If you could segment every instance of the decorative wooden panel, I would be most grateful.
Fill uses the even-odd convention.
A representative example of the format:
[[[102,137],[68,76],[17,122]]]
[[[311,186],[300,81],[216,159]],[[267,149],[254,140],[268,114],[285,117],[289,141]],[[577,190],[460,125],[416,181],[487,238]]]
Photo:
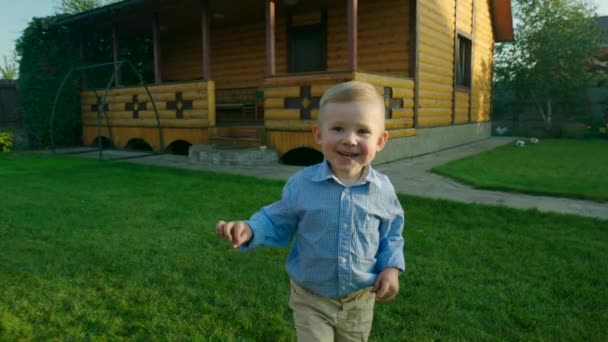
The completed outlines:
[[[148,87],[153,98],[158,112],[160,125],[163,129],[165,147],[170,143],[170,137],[164,131],[171,132],[170,128],[191,128],[202,131],[211,126],[215,125],[215,92],[214,81],[208,82],[195,82],[176,84],[155,85]],[[120,139],[113,142],[118,146],[122,147],[122,143],[126,144],[130,138],[142,136],[132,136],[131,133],[144,134],[149,138],[153,136],[155,130],[158,139],[158,124],[152,103],[144,87],[125,87],[110,90],[106,99],[105,106],[109,123],[112,128],[112,137]],[[97,138],[98,112],[104,91],[100,89],[96,91],[86,91],[81,93],[81,105],[83,130],[90,133],[85,134],[85,141]],[[102,115],[100,125],[107,128],[106,117]],[[198,133],[186,133],[197,135],[197,142],[204,138]]]
[[[289,76],[272,78],[267,80],[264,89],[265,126],[268,132],[266,139],[270,146],[282,154],[298,147],[314,147],[312,140],[301,140],[305,137],[313,138],[310,134],[318,114],[319,101],[324,92],[333,85],[340,82],[350,80],[360,80],[373,84],[385,100],[385,106],[386,128],[391,139],[415,135],[416,131],[413,127],[413,107],[414,83],[412,79],[386,76],[360,72],[348,73],[343,73],[308,75],[304,78],[296,76]]]
[[[114,145],[118,148],[126,148],[129,141],[136,138],[143,139],[151,146],[154,151],[161,152],[160,143],[159,132],[157,128],[143,127],[113,127],[111,136],[107,127],[101,127],[101,136],[108,138],[112,137]],[[173,142],[179,140],[183,140],[193,144],[203,144],[211,142],[207,130],[186,128],[162,128],[163,140],[165,149]],[[97,127],[91,126],[83,126],[83,143],[87,146],[91,146],[96,147],[96,140],[99,135]]]

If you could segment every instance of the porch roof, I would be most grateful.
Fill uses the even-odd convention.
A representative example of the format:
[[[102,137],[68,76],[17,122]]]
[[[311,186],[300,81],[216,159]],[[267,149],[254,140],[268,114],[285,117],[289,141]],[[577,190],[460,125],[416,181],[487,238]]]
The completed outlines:
[[[96,27],[104,27],[110,25],[111,20],[104,20],[116,15],[124,19],[120,21],[123,33],[125,30],[138,31],[147,30],[150,25],[142,25],[141,21],[148,15],[154,12],[161,12],[165,9],[179,9],[181,4],[185,2],[191,6],[192,2],[181,0],[166,1],[162,0],[124,0],[115,3],[59,19],[55,24],[62,25],[74,25]],[[496,42],[510,41],[514,40],[511,4],[511,0],[490,0],[493,26]],[[247,13],[248,18],[258,13],[263,19],[264,11],[264,1],[238,1],[238,6],[234,6],[236,1],[226,0],[222,1],[209,1],[216,12],[227,12],[236,11],[240,13]],[[183,11],[180,16],[171,20],[170,25],[179,24],[183,26],[187,23],[196,23],[201,12],[191,8],[186,9],[182,7]],[[194,3],[200,4],[200,0]]]

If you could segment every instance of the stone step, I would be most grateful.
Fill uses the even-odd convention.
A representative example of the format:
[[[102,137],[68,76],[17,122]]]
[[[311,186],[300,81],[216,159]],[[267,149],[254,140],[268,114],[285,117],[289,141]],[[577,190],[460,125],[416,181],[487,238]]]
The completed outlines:
[[[260,166],[272,164],[278,162],[278,154],[273,150],[268,149],[264,147],[258,148],[232,148],[210,145],[204,145],[200,144],[190,146],[189,153],[189,158],[191,162],[220,166]]]

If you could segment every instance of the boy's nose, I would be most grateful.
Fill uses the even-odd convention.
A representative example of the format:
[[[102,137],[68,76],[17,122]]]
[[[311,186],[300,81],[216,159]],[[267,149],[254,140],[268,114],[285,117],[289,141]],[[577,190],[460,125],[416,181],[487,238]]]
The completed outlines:
[[[343,140],[344,144],[351,145],[355,145],[357,142],[356,138],[356,134],[353,132],[347,132],[345,135]]]

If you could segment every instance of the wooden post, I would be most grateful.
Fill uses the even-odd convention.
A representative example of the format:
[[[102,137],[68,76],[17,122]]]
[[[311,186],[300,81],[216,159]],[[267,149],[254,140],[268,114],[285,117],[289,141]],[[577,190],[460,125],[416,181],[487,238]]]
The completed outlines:
[[[201,19],[202,41],[202,61],[203,79],[208,82],[211,78],[210,59],[210,37],[209,33],[210,29],[209,20],[209,13],[208,0],[201,0],[202,9],[201,12]]]
[[[118,60],[119,62],[119,51],[118,34],[116,24],[112,24],[112,30],[113,52],[113,59],[115,67],[116,74],[115,79],[115,85],[116,87],[120,86],[121,82],[121,69],[120,71]]]
[[[159,13],[155,12],[153,16],[153,51],[154,73],[154,81],[156,85],[162,83],[161,55],[160,23],[159,18]]]
[[[348,66],[350,70],[356,70],[358,66],[358,4],[358,0],[348,0],[348,56],[349,64]]]
[[[266,0],[266,45],[267,67],[267,76],[274,76],[276,73],[275,41],[275,0]]]
[[[80,36],[79,45],[80,63],[82,67],[85,63],[85,56],[84,41],[85,39],[83,35]],[[81,90],[87,90],[88,88],[88,82],[87,75],[85,71],[81,71]]]

